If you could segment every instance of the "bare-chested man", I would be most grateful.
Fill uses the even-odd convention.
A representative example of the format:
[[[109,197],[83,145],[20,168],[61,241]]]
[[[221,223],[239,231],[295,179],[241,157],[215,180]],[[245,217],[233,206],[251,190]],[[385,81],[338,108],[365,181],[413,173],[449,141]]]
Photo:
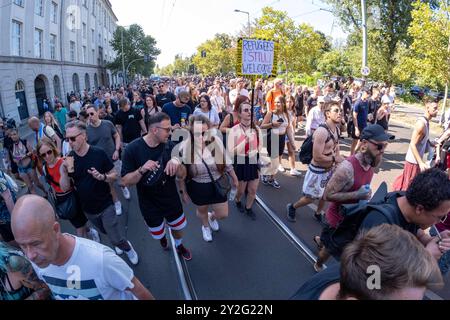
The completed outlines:
[[[335,102],[331,102],[325,106],[324,111],[326,118],[326,123],[318,128],[313,135],[314,146],[313,147],[313,159],[309,167],[304,181],[303,190],[304,195],[296,204],[287,204],[287,216],[289,221],[296,222],[296,209],[306,206],[312,203],[316,200],[320,201],[315,216],[317,220],[321,221],[322,217],[321,213],[324,207],[325,203],[323,199],[325,188],[333,173],[333,169],[338,164],[345,160],[340,154],[339,141],[339,134],[337,126],[340,125],[342,118],[342,111],[339,103]]]
[[[374,175],[374,169],[380,165],[391,135],[386,134],[382,126],[376,124],[368,126],[364,129],[361,135],[360,150],[357,154],[347,159],[337,167],[325,190],[324,199],[331,202],[331,203],[326,215],[326,221],[327,225],[323,230],[321,237],[316,237],[315,241],[321,248],[318,260],[314,267],[317,272],[321,271],[325,262],[333,252],[328,237],[337,226],[342,222],[343,218],[340,212],[341,205],[348,204],[357,203],[362,200],[370,200],[372,195],[370,187],[371,182]]]

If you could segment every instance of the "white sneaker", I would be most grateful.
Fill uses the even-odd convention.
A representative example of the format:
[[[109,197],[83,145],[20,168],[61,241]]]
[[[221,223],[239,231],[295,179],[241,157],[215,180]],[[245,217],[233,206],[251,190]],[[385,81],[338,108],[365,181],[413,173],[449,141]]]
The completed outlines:
[[[90,228],[89,232],[88,233],[88,237],[93,241],[98,242],[96,243],[101,243],[101,240],[99,234],[97,230],[93,228]]]
[[[293,176],[297,177],[302,175],[302,173],[296,169],[292,169],[290,172],[290,175]]]
[[[134,249],[130,242],[127,243],[130,245],[131,249],[130,251],[126,252],[129,260],[133,265],[137,265],[139,261],[138,255]]]
[[[115,203],[115,208],[116,214],[117,216],[121,216],[122,214],[122,206],[120,201],[116,202]]]
[[[129,189],[127,187],[123,187],[121,188],[125,199],[128,200],[130,200],[131,196]]]
[[[212,242],[212,236],[211,229],[210,227],[206,227],[202,226],[202,230],[203,236],[204,241],[208,242]]]
[[[208,214],[208,221],[210,226],[212,230],[216,232],[220,229],[218,221],[216,220],[213,221],[211,218],[212,214],[210,211]]]
[[[118,256],[122,255],[124,253],[123,250],[119,249],[121,248],[115,247],[115,251]]]
[[[278,167],[278,171],[282,173],[286,172],[285,171],[285,168],[281,165]]]

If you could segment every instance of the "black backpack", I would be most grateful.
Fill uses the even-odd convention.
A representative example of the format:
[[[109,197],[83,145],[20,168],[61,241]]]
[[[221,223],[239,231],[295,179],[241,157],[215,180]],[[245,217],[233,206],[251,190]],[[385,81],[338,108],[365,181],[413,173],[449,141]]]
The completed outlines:
[[[387,187],[386,183],[383,183],[369,203],[363,205],[359,204],[342,205],[340,212],[344,219],[327,237],[325,244],[327,250],[336,260],[340,260],[344,248],[354,240],[360,231],[361,225],[367,216],[369,212],[376,210],[385,216],[389,223],[395,225],[400,225],[400,219],[395,205],[391,204],[389,200],[393,198],[398,198],[404,196],[404,192],[387,193]]]
[[[311,135],[307,137],[307,138],[303,143],[299,153],[299,158],[300,162],[306,165],[308,165],[312,162],[313,156],[313,150],[314,144],[313,139],[313,135]],[[327,143],[333,139],[333,134],[326,124],[322,124],[318,127],[326,128],[329,134],[329,135],[326,141],[326,143]],[[337,129],[338,131],[338,136],[340,136],[339,129]]]

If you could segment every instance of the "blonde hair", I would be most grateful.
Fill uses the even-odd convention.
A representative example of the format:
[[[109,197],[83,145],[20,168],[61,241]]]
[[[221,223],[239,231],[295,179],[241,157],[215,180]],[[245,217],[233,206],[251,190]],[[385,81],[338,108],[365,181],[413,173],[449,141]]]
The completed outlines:
[[[347,246],[341,258],[341,283],[339,298],[344,299],[350,297],[362,300],[382,300],[388,299],[397,291],[407,288],[430,288],[442,286],[443,280],[436,260],[417,239],[414,235],[395,225],[384,224],[361,233],[354,242]],[[379,267],[381,274],[381,290],[370,290],[367,285],[368,278],[372,276],[368,270],[373,266]]]

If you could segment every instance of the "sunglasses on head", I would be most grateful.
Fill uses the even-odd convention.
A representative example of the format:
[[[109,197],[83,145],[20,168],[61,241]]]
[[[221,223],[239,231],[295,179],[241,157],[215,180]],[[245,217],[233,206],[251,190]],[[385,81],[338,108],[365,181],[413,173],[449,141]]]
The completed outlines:
[[[51,150],[46,151],[48,152],[43,153],[39,156],[41,156],[41,158],[46,158],[44,157],[49,156],[53,154],[53,151]]]

